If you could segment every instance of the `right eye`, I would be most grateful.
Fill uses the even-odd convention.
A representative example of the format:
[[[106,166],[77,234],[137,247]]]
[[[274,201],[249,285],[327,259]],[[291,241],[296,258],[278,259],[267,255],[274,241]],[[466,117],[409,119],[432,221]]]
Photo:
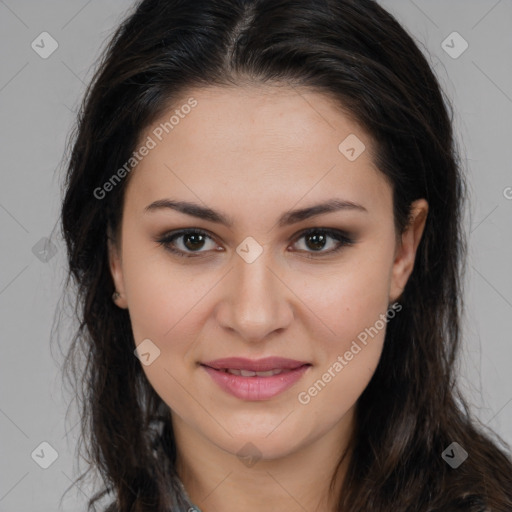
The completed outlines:
[[[194,250],[196,249],[202,249],[207,239],[214,241],[212,237],[208,235],[205,231],[197,229],[187,229],[169,233],[158,239],[157,242],[170,252],[179,256],[186,257],[196,257],[206,251]],[[183,237],[181,244],[183,248],[176,248],[175,240],[178,240]]]

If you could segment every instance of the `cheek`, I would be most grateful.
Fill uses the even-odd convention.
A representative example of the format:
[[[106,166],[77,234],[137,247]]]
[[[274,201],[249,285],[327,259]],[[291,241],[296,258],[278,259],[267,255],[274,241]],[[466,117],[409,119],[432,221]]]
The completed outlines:
[[[201,309],[200,298],[207,293],[205,279],[200,283],[194,283],[189,274],[183,272],[163,257],[147,256],[130,253],[130,257],[125,258],[124,270],[126,291],[129,301],[130,319],[136,346],[149,338],[152,349],[157,356],[147,365],[142,364],[142,369],[155,392],[175,411],[188,410],[190,397],[183,387],[188,372],[187,361],[192,356],[199,324],[197,316]]]
[[[373,325],[388,308],[392,256],[391,247],[380,247],[375,247],[352,253],[337,266],[324,273],[309,274],[299,281],[295,280],[297,284],[292,288],[303,304],[302,309],[303,317],[308,319],[308,329],[312,332],[316,332],[314,339],[321,340],[327,348],[326,353],[332,354],[332,350],[344,350],[358,334]]]
[[[146,239],[147,235],[137,232],[135,228],[131,230],[126,229],[123,235],[123,274],[126,293],[128,300],[130,317],[136,343],[146,338],[158,340],[158,345],[162,344],[186,323],[186,318],[188,314],[206,291],[209,279],[208,274],[202,273],[201,283],[198,279],[190,279],[193,272],[188,265],[181,266],[163,247],[159,247]]]
[[[136,343],[145,338],[150,338],[155,340],[161,350],[171,350],[176,353],[185,350],[190,338],[194,335],[193,325],[199,325],[193,320],[201,310],[201,299],[213,285],[208,286],[209,279],[203,279],[201,283],[195,283],[191,278],[186,279],[178,274],[171,275],[168,268],[156,265],[151,268],[140,269],[139,273],[130,280],[129,301],[130,317]]]
[[[346,265],[336,273],[319,279],[306,279],[299,293],[311,311],[308,316],[310,320],[308,328],[310,335],[316,346],[315,354],[318,366],[315,373],[301,388],[298,400],[304,406],[310,404],[320,414],[324,414],[334,422],[355,403],[369,382],[378,364],[382,351],[387,324],[386,317],[388,306],[390,275],[392,260],[390,247],[379,252],[376,247],[374,251],[358,255],[357,261]]]
[[[127,256],[124,261],[125,288],[129,301],[130,319],[136,345],[147,339],[154,343],[160,356],[150,365],[142,367],[157,393],[164,390],[169,395],[163,399],[169,403],[169,396],[176,396],[183,391],[179,383],[184,381],[188,373],[194,369],[201,329],[211,309],[208,300],[219,279],[218,273],[206,270],[192,270],[191,266],[180,267],[163,251],[159,254],[127,251]]]

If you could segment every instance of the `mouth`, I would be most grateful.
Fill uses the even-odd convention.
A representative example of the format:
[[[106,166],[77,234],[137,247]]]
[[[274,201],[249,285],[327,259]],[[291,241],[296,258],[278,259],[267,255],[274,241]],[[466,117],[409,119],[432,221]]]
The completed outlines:
[[[267,400],[287,390],[297,382],[312,365],[311,363],[283,358],[270,357],[265,359],[253,360],[241,358],[230,358],[211,361],[199,364],[210,376],[215,383],[224,391],[231,395],[244,400]]]
[[[259,372],[248,370],[227,368],[217,370],[223,372],[244,377],[269,377],[283,373],[294,371],[290,369],[274,369],[266,371],[259,371]]]
[[[255,360],[239,357],[231,357],[208,361],[200,364],[219,370],[224,370],[228,371],[232,370],[259,373],[294,370],[305,365],[312,365],[308,362],[280,357],[268,357]],[[254,376],[247,374],[246,376]]]

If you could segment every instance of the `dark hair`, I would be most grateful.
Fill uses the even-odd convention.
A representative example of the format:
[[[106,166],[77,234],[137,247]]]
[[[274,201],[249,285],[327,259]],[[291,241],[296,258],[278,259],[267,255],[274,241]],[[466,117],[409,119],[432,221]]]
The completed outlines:
[[[394,17],[372,0],[143,0],[116,30],[85,96],[73,138],[66,179],[61,219],[69,263],[68,281],[76,285],[79,326],[64,364],[82,398],[82,439],[87,441],[89,463],[100,472],[106,487],[89,501],[89,510],[110,491],[116,496],[108,511],[170,511],[170,492],[181,503],[179,487],[169,484],[175,474],[175,444],[167,406],[153,390],[132,351],[135,347],[128,311],[117,307],[111,298],[114,287],[108,264],[107,240],[120,226],[124,190],[131,173],[100,200],[94,194],[130,157],[144,129],[193,87],[235,87],[253,84],[284,85],[307,88],[330,96],[369,134],[375,145],[374,162],[392,186],[397,234],[407,226],[411,201],[425,197],[430,208],[413,271],[401,296],[402,312],[388,324],[382,356],[375,374],[357,402],[356,429],[349,468],[339,500],[338,511],[512,511],[512,464],[506,443],[472,416],[456,383],[455,366],[459,345],[463,274],[466,244],[461,221],[466,190],[453,137],[451,109],[423,53]],[[456,440],[470,455],[456,470],[449,466],[440,454]],[[80,350],[87,358],[83,368],[77,361]]]

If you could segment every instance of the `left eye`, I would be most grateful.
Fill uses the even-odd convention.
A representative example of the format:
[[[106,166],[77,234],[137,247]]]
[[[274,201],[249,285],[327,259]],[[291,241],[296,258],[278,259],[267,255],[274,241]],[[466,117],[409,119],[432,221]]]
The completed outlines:
[[[342,231],[324,228],[311,228],[294,238],[296,242],[304,238],[306,247],[314,249],[311,251],[304,251],[314,255],[305,257],[316,257],[316,252],[320,256],[336,252],[344,246],[354,245],[354,241],[346,233]],[[171,252],[179,256],[192,257],[198,256],[206,251],[200,251],[204,246],[206,239],[211,241],[213,250],[217,247],[212,237],[202,230],[194,229],[188,229],[166,235],[156,241]],[[338,242],[329,250],[323,250],[328,243],[329,238]],[[183,248],[177,248],[175,240],[183,239],[181,243]]]

